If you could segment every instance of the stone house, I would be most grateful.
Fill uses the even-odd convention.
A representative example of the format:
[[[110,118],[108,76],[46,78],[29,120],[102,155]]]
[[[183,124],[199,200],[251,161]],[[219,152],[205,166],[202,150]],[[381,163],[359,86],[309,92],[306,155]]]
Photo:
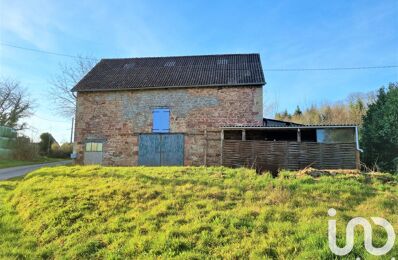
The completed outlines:
[[[75,129],[75,148],[77,156],[76,161],[83,164],[126,165],[221,165],[222,141],[222,125],[263,125],[263,105],[262,88],[265,82],[259,54],[233,54],[231,55],[214,55],[167,57],[116,59],[103,59],[71,90],[77,93],[77,107]]]

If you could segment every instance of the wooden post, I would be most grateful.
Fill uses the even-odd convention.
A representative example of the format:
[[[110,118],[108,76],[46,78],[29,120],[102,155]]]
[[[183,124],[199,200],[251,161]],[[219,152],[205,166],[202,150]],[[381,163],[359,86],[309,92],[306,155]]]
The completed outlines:
[[[299,128],[297,130],[297,142],[301,142],[301,132]]]
[[[356,169],[359,170],[361,169],[360,158],[360,153],[357,149],[355,155],[356,165]]]
[[[246,139],[246,131],[244,128],[242,131],[242,140],[245,141]]]
[[[222,128],[221,133],[221,153],[220,164],[222,167],[223,163],[223,149],[224,135],[224,131]]]

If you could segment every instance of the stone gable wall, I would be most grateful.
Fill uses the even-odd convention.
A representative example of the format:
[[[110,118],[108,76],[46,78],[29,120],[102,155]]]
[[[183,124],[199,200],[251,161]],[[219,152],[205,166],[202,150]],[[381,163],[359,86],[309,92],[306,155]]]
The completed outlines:
[[[160,107],[170,107],[170,133],[185,133],[184,165],[216,165],[220,163],[221,148],[220,131],[220,126],[230,124],[262,124],[262,87],[234,87],[202,88],[186,88],[98,92],[78,92],[75,132],[75,142],[78,155],[77,162],[82,164],[84,154],[83,150],[85,140],[96,139],[104,140],[104,165],[137,165],[138,157],[138,133],[152,133],[152,109]]]

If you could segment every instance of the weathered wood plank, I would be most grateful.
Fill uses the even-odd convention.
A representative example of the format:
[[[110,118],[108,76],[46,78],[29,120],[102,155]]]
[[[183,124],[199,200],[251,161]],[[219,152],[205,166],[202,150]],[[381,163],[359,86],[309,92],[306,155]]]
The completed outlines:
[[[295,170],[304,168],[308,166],[321,169],[356,169],[356,148],[355,143],[325,144],[313,142],[292,142],[272,141],[250,140],[224,140],[222,152],[223,154],[223,165],[231,167],[256,167],[257,169],[274,171],[280,169],[284,169]]]

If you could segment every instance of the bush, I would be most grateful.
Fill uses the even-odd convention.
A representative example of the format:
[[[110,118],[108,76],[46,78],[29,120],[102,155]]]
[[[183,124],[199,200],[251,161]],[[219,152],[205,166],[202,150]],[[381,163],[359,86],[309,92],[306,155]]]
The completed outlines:
[[[60,148],[63,153],[67,154],[71,154],[73,151],[73,145],[70,143],[65,143],[63,144],[62,144]]]
[[[32,143],[29,138],[22,136],[21,137],[17,137],[14,144],[13,143],[12,152],[12,158],[16,160],[34,160],[38,158],[39,156],[39,150],[37,144]]]
[[[72,144],[67,143],[63,143],[60,147],[58,143],[53,143],[51,146],[49,157],[56,158],[69,158],[71,153],[73,149]]]

